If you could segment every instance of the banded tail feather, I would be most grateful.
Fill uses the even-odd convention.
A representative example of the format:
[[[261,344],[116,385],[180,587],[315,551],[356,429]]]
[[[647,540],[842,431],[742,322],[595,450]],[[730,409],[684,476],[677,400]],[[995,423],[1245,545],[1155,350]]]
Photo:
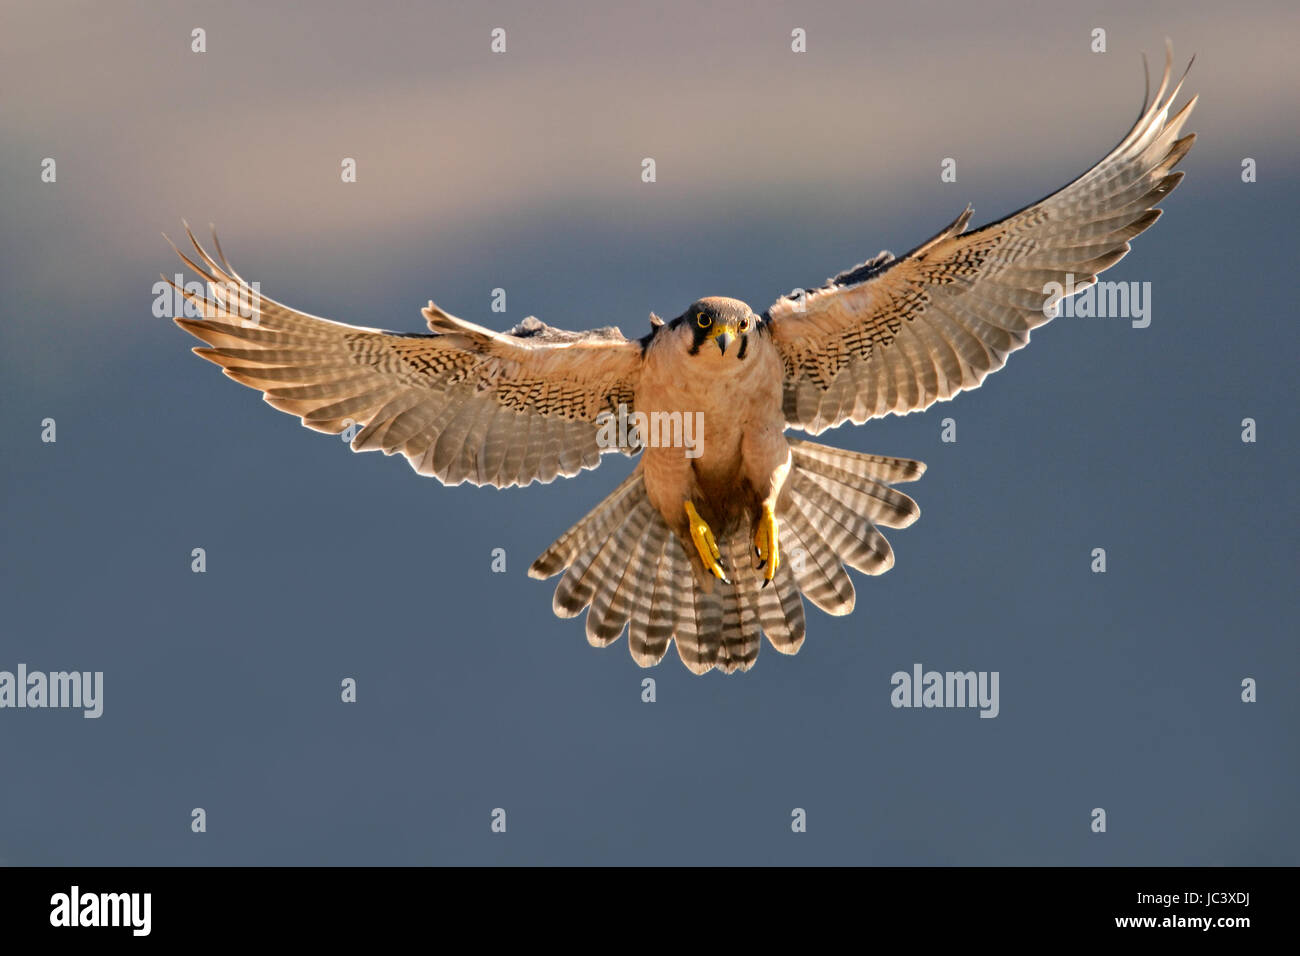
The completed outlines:
[[[854,607],[855,593],[846,566],[874,576],[893,566],[893,550],[877,527],[905,528],[921,513],[914,500],[890,485],[920,479],[926,466],[913,460],[864,454],[791,439],[792,468],[777,508],[781,559],[771,586],[766,588],[753,551],[751,527],[738,527],[718,542],[729,570],[730,582],[697,580],[686,547],[648,500],[640,467],[593,510],[555,541],[530,567],[530,576],[541,579],[565,572],[555,590],[553,605],[557,616],[573,617],[587,609],[586,634],[592,646],[610,646],[626,631],[630,654],[641,667],[657,666],[673,642],[683,663],[694,673],[747,671],[757,659],[763,634],[780,654],[797,654],[805,638],[804,596],[829,615],[847,615]]]

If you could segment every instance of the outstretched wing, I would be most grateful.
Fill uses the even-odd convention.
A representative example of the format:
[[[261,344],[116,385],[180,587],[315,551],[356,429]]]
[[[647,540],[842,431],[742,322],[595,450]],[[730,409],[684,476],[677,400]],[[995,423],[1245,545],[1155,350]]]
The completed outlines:
[[[204,296],[180,289],[201,317],[175,316],[176,323],[209,345],[193,351],[222,367],[228,377],[264,392],[265,400],[277,409],[299,416],[305,426],[334,435],[354,427],[353,451],[401,452],[418,472],[454,485],[464,481],[505,487],[573,475],[599,464],[601,453],[618,449],[598,444],[597,415],[632,403],[641,364],[641,347],[614,329],[570,334],[529,318],[508,333],[498,333],[450,316],[431,303],[423,312],[432,333],[404,334],[351,326],[301,313],[261,295],[231,268],[217,243],[218,264],[186,229],[201,264],[176,251],[208,283]]]
[[[1175,187],[1184,174],[1170,172],[1194,144],[1195,134],[1177,138],[1197,99],[1193,98],[1171,118],[1168,113],[1183,83],[1169,91],[1171,53],[1157,95],[1122,141],[1100,163],[1062,190],[1004,219],[968,233],[969,208],[942,232],[898,260],[885,253],[811,290],[780,298],[764,315],[784,361],[784,414],[790,425],[815,434],[849,420],[858,423],[891,413],[907,414],[979,385],[988,373],[1003,367],[1009,353],[1027,345],[1032,329],[1048,321],[1059,296],[1051,283],[1065,287],[1070,275],[1076,291],[1086,288],[1129,251],[1129,241],[1152,225],[1162,211],[1153,207]]]

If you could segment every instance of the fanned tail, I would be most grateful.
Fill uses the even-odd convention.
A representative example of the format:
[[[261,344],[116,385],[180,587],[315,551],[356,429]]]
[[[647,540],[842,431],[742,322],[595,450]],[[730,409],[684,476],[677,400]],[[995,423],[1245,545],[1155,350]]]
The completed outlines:
[[[921,513],[914,499],[888,485],[916,480],[924,473],[925,465],[913,460],[863,454],[804,441],[791,440],[792,468],[777,516],[788,530],[786,552],[795,568],[799,588],[818,607],[834,616],[852,612],[856,596],[844,565],[870,575],[881,575],[894,565],[893,549],[877,527],[907,528]]]
[[[639,468],[593,510],[551,545],[530,567],[529,575],[542,579],[566,571],[555,591],[552,608],[558,617],[575,617],[587,607],[586,634],[592,646],[609,646],[628,628],[631,656],[644,668],[660,662],[674,636],[678,607],[684,588],[683,581],[690,581],[691,567],[680,544],[646,495],[642,474]]]
[[[747,671],[755,663],[763,634],[779,653],[797,654],[806,631],[802,595],[833,616],[851,613],[856,597],[845,566],[876,576],[893,567],[893,551],[877,527],[904,528],[921,513],[914,500],[889,485],[921,478],[926,466],[913,460],[869,455],[791,439],[792,468],[777,508],[781,559],[771,585],[767,587],[754,557],[751,529],[743,525],[718,541],[731,582],[697,580],[685,547],[647,498],[640,468],[542,554],[529,570],[532,577],[545,578],[566,571],[555,591],[553,606],[558,617],[574,617],[587,608],[586,633],[592,646],[609,646],[626,630],[631,657],[642,667],[658,665],[673,642],[683,663],[694,673]]]

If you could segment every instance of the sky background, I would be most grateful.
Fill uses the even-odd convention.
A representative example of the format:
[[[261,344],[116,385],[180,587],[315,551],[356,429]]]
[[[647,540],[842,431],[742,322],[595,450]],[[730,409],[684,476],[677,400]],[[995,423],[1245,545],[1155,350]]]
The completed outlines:
[[[1294,3],[672,4],[313,4],[0,3],[0,608],[0,669],[104,671],[104,714],[0,709],[0,864],[1300,864],[1294,413],[1298,29]],[[381,455],[352,455],[339,439],[308,431],[188,352],[197,342],[151,311],[154,281],[179,265],[159,233],[215,221],[234,265],[271,297],[342,322],[419,332],[424,301],[498,329],[532,314],[563,328],[617,325],[632,337],[704,294],[739,296],[757,308],[888,248],[902,254],[972,203],[980,225],[1053,191],[1099,159],[1126,131],[1141,104],[1143,50],[1158,69],[1167,35],[1201,100],[1189,127],[1201,135],[1162,219],[1105,278],[1152,283],[1153,320],[1059,318],[979,389],[917,415],[837,429],[820,442],[928,462],[916,525],[889,534],[898,563],[879,579],[855,575],[857,611],[839,619],[807,606],[809,638],[794,658],[765,647],[750,674],[692,676],[675,657],[643,672],[620,642],[602,651],[550,610],[553,585],[526,578],[529,562],[627,475],[628,460],[524,491],[444,487]],[[927,669],[999,671],[1001,712],[893,709],[890,676],[919,662]],[[507,29],[507,54],[489,52],[489,30]],[[341,158],[357,159],[358,182],[340,182]],[[342,678],[357,679],[358,702],[340,703]],[[942,158],[958,160],[957,182],[939,182]],[[1108,573],[1090,573],[1094,547],[1107,549]],[[1090,52],[1092,28],[1107,29],[1107,53]],[[491,549],[506,549],[508,573],[491,573]],[[1090,832],[1092,808],[1106,808],[1107,833]],[[190,832],[192,808],[207,810],[207,833]],[[1258,183],[1241,182],[1242,158],[1257,160]],[[507,314],[489,311],[495,287],[507,289]],[[207,53],[190,52],[192,28],[206,29]],[[640,182],[642,158],[656,159],[657,183]],[[807,30],[807,53],[790,52],[793,28]],[[41,443],[42,419],[57,420],[57,443]],[[1240,701],[1245,677],[1258,681],[1258,703]],[[57,160],[57,183],[40,181],[43,158]],[[1258,442],[1240,441],[1244,417],[1257,420]],[[194,547],[206,549],[207,573],[190,572]],[[792,809],[807,810],[807,833],[791,832]],[[945,417],[957,420],[957,443],[940,442]],[[507,833],[489,830],[496,807],[507,810]],[[656,703],[641,701],[643,677],[656,679]]]

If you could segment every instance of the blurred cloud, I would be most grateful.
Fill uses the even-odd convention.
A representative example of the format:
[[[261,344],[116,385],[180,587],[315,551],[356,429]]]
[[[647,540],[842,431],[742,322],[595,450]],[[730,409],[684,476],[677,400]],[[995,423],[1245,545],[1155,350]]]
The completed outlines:
[[[954,155],[962,172],[950,205],[958,209],[992,178],[1021,177],[1050,189],[1103,155],[1136,113],[1141,89],[1140,50],[1159,66],[1164,36],[1172,36],[1179,65],[1201,50],[1193,86],[1201,94],[1199,160],[1223,161],[1282,142],[1300,76],[1291,48],[1298,14],[1292,4],[1192,8],[1185,4],[1103,5],[1080,12],[1071,4],[654,4],[628,8],[589,3],[430,6],[380,2],[297,7],[248,3],[23,5],[7,11],[1,63],[9,163],[29,173],[44,155],[60,156],[62,182],[96,190],[95,215],[129,251],[155,255],[158,243],[139,222],[171,222],[187,210],[222,222],[254,223],[260,236],[284,240],[316,233],[427,232],[431,223],[473,233],[475,224],[576,200],[626,211],[645,197],[639,163],[649,155],[658,165],[653,201],[682,209],[720,192],[740,203],[764,203],[775,192],[795,192],[815,204],[852,202],[864,212],[936,182],[939,159]],[[360,164],[356,188],[339,189],[339,163],[346,156]],[[1089,53],[1089,31],[1096,25],[1108,29],[1108,53]],[[190,53],[188,32],[196,25],[207,30],[207,53]],[[507,29],[508,53],[489,52],[491,27]],[[808,32],[808,53],[790,52],[790,31],[797,26]],[[42,214],[20,198],[19,219]]]

